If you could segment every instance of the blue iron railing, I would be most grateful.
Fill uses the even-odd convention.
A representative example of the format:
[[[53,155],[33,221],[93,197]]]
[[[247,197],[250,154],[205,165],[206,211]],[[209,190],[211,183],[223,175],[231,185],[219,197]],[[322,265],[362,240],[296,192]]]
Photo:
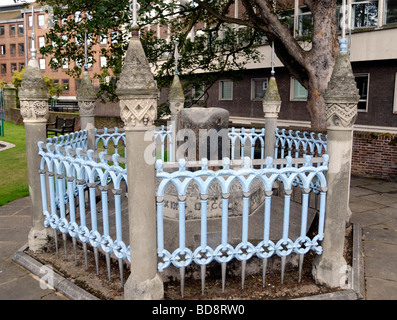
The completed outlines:
[[[302,157],[306,155],[318,156],[327,153],[327,136],[320,133],[296,131],[276,128],[276,140],[274,154],[274,159],[282,159],[288,156],[295,158]],[[228,134],[230,146],[230,160],[243,159],[246,155],[252,159],[264,159],[264,151],[265,129],[248,129],[231,127]],[[156,154],[156,158],[165,161],[174,161],[173,156],[173,149],[177,147],[172,144],[172,138],[173,130],[172,126],[166,127],[163,125],[155,129],[154,136]],[[118,149],[121,142],[125,149],[125,133],[123,129],[115,128],[110,129],[104,128],[95,131],[95,141],[96,151],[101,141],[106,154],[109,146],[109,142],[112,141],[115,149],[115,153],[118,153]]]
[[[63,147],[57,144],[38,142],[39,154],[42,158],[40,168],[41,194],[46,227],[51,227],[55,233],[56,248],[58,252],[57,231],[62,232],[66,255],[67,257],[66,236],[72,237],[76,260],[76,240],[79,239],[83,244],[86,267],[87,269],[87,244],[91,245],[94,249],[97,272],[99,274],[98,250],[102,249],[106,256],[109,281],[110,279],[110,257],[113,253],[119,260],[120,276],[123,277],[123,260],[130,257],[129,250],[126,246],[127,241],[122,231],[122,199],[122,195],[127,188],[127,171],[118,164],[123,160],[117,153],[111,157],[102,152],[98,154],[91,150],[84,152],[79,146],[75,149],[69,146]],[[88,202],[89,212],[86,212],[85,192],[88,192]],[[115,206],[111,210],[109,207],[110,202]],[[99,203],[97,194],[101,194]],[[109,195],[109,188],[113,192]],[[98,222],[102,221],[102,225]]]
[[[325,173],[328,169],[328,155],[324,155],[315,167],[311,156],[306,156],[301,163],[294,161],[301,166],[293,166],[293,159],[289,156],[283,161],[273,161],[272,157],[267,158],[263,169],[254,169],[254,165],[263,164],[262,160],[253,161],[247,157],[242,161],[232,163],[227,157],[222,161],[222,168],[216,171],[207,169],[220,163],[204,159],[199,163],[188,163],[183,159],[179,161],[179,168],[174,164],[166,164],[158,159],[156,163],[157,177],[160,181],[157,191],[157,201],[158,255],[161,260],[158,265],[158,270],[163,271],[172,264],[176,267],[181,269],[181,290],[183,295],[185,268],[193,262],[201,266],[205,266],[214,261],[222,264],[222,285],[223,291],[225,285],[226,263],[235,258],[243,263],[242,270],[242,283],[244,287],[245,269],[245,263],[255,255],[264,261],[263,272],[265,276],[267,259],[276,254],[282,258],[282,280],[284,272],[286,256],[295,253],[302,256],[311,250],[321,255],[322,248],[319,243],[323,238],[326,196],[327,186]],[[265,196],[263,238],[259,243],[255,245],[249,242],[249,220],[250,188],[255,180],[260,181],[264,188]],[[201,242],[198,247],[190,248],[186,245],[186,229],[185,218],[186,202],[189,188],[193,183],[198,187],[201,203]],[[166,190],[169,185],[173,185],[177,191],[179,216],[179,246],[173,251],[166,250],[164,238],[164,200],[166,196]],[[210,186],[214,183],[219,184],[221,190],[222,212],[221,217],[222,223],[221,239],[219,244],[215,247],[210,247],[207,242],[207,208]],[[228,229],[229,211],[229,199],[232,183],[236,181],[240,183],[243,203],[242,209],[241,242],[234,247],[229,243],[230,233]],[[272,195],[277,180],[284,185],[284,216],[282,238],[275,243],[269,237]],[[289,239],[289,224],[292,186],[300,186],[302,193],[301,229],[300,236],[296,239]],[[309,194],[314,191],[320,193],[319,227],[317,235],[311,239],[307,236],[307,218],[309,206]],[[188,170],[188,166],[196,167],[200,165],[202,169],[193,171]],[[202,270],[202,281],[204,289],[205,270]],[[240,165],[239,169],[231,169],[231,164]],[[170,169],[178,169],[169,173]]]
[[[328,168],[328,156],[323,154],[326,150],[326,141],[323,136],[282,130],[277,132],[278,145],[275,150],[280,159],[264,158],[264,130],[231,129],[229,135],[234,158],[215,161],[187,162],[183,159],[176,163],[169,160],[172,128],[167,129],[163,126],[155,130],[156,147],[159,159],[156,163],[157,183],[158,271],[163,271],[171,265],[180,269],[182,275],[187,266],[196,264],[202,267],[203,291],[205,284],[205,267],[213,261],[222,264],[222,289],[225,285],[226,264],[234,259],[242,262],[242,284],[245,278],[245,263],[255,256],[263,260],[263,269],[265,275],[267,259],[274,255],[281,257],[283,278],[286,257],[294,253],[299,255],[299,278],[304,255],[311,250],[321,255],[322,249],[320,242],[323,236],[326,194],[326,172]],[[39,153],[42,158],[40,169],[41,188],[45,226],[54,229],[57,252],[58,250],[57,232],[62,234],[66,254],[67,235],[72,238],[75,257],[77,240],[82,243],[87,267],[87,244],[93,247],[97,272],[99,272],[98,251],[106,255],[108,274],[110,280],[110,257],[118,259],[120,270],[121,284],[123,284],[123,264],[130,260],[127,205],[127,175],[126,160],[119,155],[121,148],[125,148],[125,131],[116,128],[96,130],[95,141],[96,149],[100,144],[104,151],[97,153],[93,150],[87,150],[87,130],[61,136],[55,136],[38,143]],[[200,206],[199,212],[200,228],[200,245],[193,247],[185,241],[187,212],[189,197],[187,191],[193,184],[197,187]],[[257,243],[251,243],[249,226],[251,205],[250,190],[255,183],[261,186],[260,193],[264,194],[262,239]],[[164,210],[169,186],[176,188],[176,206],[179,235],[177,247],[168,247],[163,237],[167,231],[164,227]],[[211,187],[216,184],[220,190],[219,199],[220,205],[221,237],[217,246],[210,246],[207,234],[210,212],[208,199],[213,196]],[[240,243],[235,244],[229,243],[230,210],[236,210],[234,202],[230,200],[230,190],[235,183],[239,185],[241,206],[236,209],[240,211],[241,233]],[[274,189],[283,191],[283,230],[279,239],[270,238],[273,194]],[[301,191],[301,234],[293,239],[289,233],[290,207],[294,199],[290,197],[297,188]],[[310,194],[314,194],[319,203],[319,224],[316,236],[310,239],[306,234]],[[114,147],[114,155],[108,155],[110,141]],[[184,286],[184,275],[182,278],[182,293]],[[248,153],[251,157],[243,157]]]

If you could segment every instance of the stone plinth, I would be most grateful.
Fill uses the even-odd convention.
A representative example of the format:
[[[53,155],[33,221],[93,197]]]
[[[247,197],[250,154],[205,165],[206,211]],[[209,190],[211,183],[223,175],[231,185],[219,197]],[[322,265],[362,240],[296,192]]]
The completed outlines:
[[[211,160],[220,160],[224,157],[229,157],[228,146],[228,135],[229,113],[227,110],[220,108],[191,108],[187,109],[182,109],[179,113],[178,125],[179,131],[176,138],[178,144],[177,155],[177,159],[184,158],[191,161],[195,161],[204,158]]]

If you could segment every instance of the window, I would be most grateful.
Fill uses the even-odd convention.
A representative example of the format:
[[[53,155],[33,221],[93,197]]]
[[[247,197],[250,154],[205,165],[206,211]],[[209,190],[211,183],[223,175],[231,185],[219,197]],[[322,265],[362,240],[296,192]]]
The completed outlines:
[[[105,68],[107,65],[107,61],[105,56],[101,56],[100,59],[100,66],[101,68]]]
[[[378,1],[370,1],[356,0],[352,2],[352,28],[373,27],[378,25]]]
[[[220,100],[232,100],[233,98],[233,82],[229,80],[222,80],[224,81],[220,81]]]
[[[39,59],[39,62],[40,70],[45,70],[46,68],[46,61],[43,57],[42,59]]]
[[[45,46],[45,38],[44,36],[40,36],[39,38],[38,36],[39,48],[41,48]]]
[[[16,28],[15,30],[15,25],[11,25],[9,26],[10,36],[15,36]]]
[[[39,15],[38,16],[38,26],[42,28],[44,27],[44,16],[45,15],[41,14]]]
[[[397,0],[386,0],[385,3],[385,22],[386,24],[390,24],[397,23]]]
[[[58,60],[56,58],[52,58],[50,62],[51,66],[51,68],[53,71],[57,71],[56,70],[58,67]]]
[[[21,43],[19,44],[18,45],[18,50],[19,54],[22,54],[20,55],[24,54],[25,50],[24,49],[24,45],[25,44]]]
[[[0,55],[5,55],[6,53],[6,46],[4,45],[0,45]]]
[[[18,24],[18,35],[23,35],[24,33],[24,28],[23,24]]]
[[[67,35],[62,35],[62,45],[65,46],[68,44],[68,39]]]
[[[259,100],[263,99],[264,96],[267,88],[268,80],[267,78],[262,78],[264,79],[252,79],[251,82],[251,100]]]
[[[69,65],[68,63],[68,59],[67,58],[63,58],[65,59],[62,59],[62,68],[64,69],[68,69]]]
[[[118,33],[117,31],[113,31],[111,34],[112,43],[118,43]]]
[[[69,80],[62,80],[62,84],[64,87],[64,91],[69,91]]]
[[[12,55],[16,55],[16,44],[10,44],[10,54]]]
[[[204,94],[205,90],[204,85],[198,85],[197,87],[193,87],[192,90],[192,95],[193,99],[198,100],[203,100],[204,98]]]
[[[355,79],[359,93],[360,97],[357,108],[358,108],[358,112],[359,111],[367,112],[368,102],[369,74],[358,74],[360,75],[355,75]]]
[[[17,64],[15,63],[11,63],[11,72],[17,71]]]
[[[25,66],[25,64],[23,63],[19,63],[19,71],[21,71]]]
[[[81,20],[81,11],[76,11],[75,14],[75,23],[79,23]]]
[[[5,34],[5,27],[4,26],[0,26],[0,36],[4,36]]]
[[[309,8],[305,6],[306,7],[303,7],[299,8],[299,12],[297,20],[298,25],[297,27],[299,36],[307,36],[311,34],[311,31],[313,27],[313,17],[311,12]]]
[[[106,45],[107,43],[107,36],[106,34],[102,34],[100,37],[100,44],[102,45]]]
[[[295,101],[306,101],[308,97],[308,92],[304,86],[299,83],[296,79],[292,77],[291,80],[291,87],[290,100]]]
[[[0,68],[1,70],[1,74],[5,75],[7,72],[7,65],[5,64],[1,64]]]
[[[28,26],[31,28],[33,24],[32,21],[33,21],[32,16],[31,14],[29,17],[28,15]]]

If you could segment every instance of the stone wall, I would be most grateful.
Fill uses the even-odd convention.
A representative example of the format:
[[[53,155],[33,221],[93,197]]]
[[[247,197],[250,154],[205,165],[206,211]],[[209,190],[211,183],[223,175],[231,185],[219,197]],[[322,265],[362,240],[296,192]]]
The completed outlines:
[[[352,174],[358,176],[379,178],[391,181],[397,181],[397,135],[378,133],[355,132],[353,136],[352,172]]]

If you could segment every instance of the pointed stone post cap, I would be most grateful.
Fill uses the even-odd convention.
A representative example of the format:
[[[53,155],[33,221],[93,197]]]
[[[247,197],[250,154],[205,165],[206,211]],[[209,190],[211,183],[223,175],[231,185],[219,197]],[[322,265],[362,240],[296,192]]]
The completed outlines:
[[[95,101],[97,98],[93,84],[88,72],[84,71],[82,78],[76,97],[78,101]]]
[[[178,75],[176,74],[175,73],[172,84],[170,88],[169,95],[170,110],[172,114],[176,114],[177,113],[184,107],[184,103],[185,99],[183,89]]]
[[[267,117],[275,117],[277,118],[280,111],[281,105],[281,100],[278,89],[277,83],[275,77],[274,78],[273,74],[269,80],[267,88],[265,95],[263,99],[263,108],[264,116]]]
[[[132,31],[132,36],[127,51],[119,81],[117,83],[116,93],[120,99],[128,97],[133,97],[136,95],[148,95],[150,96],[159,94],[156,81],[155,81],[148,62],[139,37],[139,30],[136,26]]]
[[[46,122],[49,116],[48,109],[48,103],[49,95],[43,78],[36,59],[32,58],[29,62],[25,70],[24,76],[18,94],[21,106],[21,114],[24,121],[37,122]]]
[[[24,76],[19,91],[19,99],[24,100],[48,99],[49,95],[43,78],[36,59],[31,59],[28,64],[25,70]]]
[[[324,99],[326,104],[326,120],[328,128],[351,129],[357,117],[357,105],[360,97],[352,70],[349,56],[347,52],[343,51],[337,57],[331,78],[328,84],[328,87],[324,95]]]
[[[97,98],[95,91],[95,89],[93,85],[90,77],[88,71],[85,70],[76,96],[78,102],[79,108],[80,117],[94,116],[95,102]]]
[[[132,34],[119,81],[117,83],[116,93],[120,100],[120,116],[126,128],[141,127],[152,126],[154,121],[157,117],[157,103],[158,91],[157,84],[153,76],[139,37],[139,31],[138,27],[133,27]]]

